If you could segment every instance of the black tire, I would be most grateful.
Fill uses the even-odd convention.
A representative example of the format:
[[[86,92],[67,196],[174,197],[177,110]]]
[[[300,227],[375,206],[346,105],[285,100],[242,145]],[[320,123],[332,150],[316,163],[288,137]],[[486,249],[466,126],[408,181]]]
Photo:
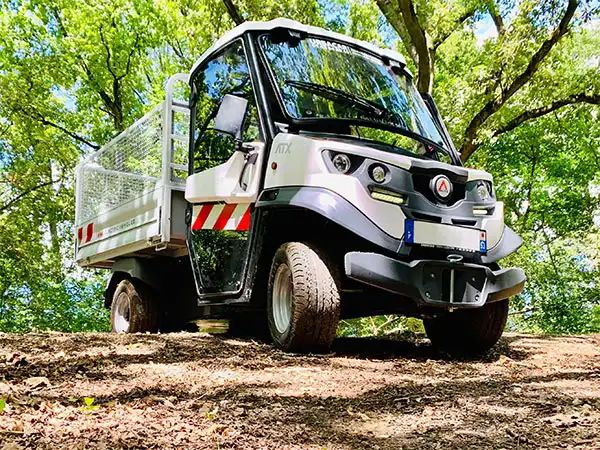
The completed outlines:
[[[111,308],[111,327],[113,332],[126,333],[149,332],[157,332],[159,321],[159,310],[158,305],[151,287],[136,279],[125,279],[118,284],[113,296]]]
[[[485,353],[497,343],[503,332],[507,320],[509,303],[507,299],[487,304],[477,309],[459,310],[434,319],[424,319],[423,323],[427,334],[433,346],[453,356],[476,356]]]
[[[267,300],[267,312],[269,328],[274,344],[283,350],[297,352],[327,352],[335,338],[340,316],[340,296],[332,272],[315,250],[303,243],[292,242],[281,245],[274,256],[269,276]],[[288,326],[284,330],[280,323],[279,328],[274,313],[274,290],[275,279],[280,269],[283,273],[288,269],[291,283],[291,312]]]

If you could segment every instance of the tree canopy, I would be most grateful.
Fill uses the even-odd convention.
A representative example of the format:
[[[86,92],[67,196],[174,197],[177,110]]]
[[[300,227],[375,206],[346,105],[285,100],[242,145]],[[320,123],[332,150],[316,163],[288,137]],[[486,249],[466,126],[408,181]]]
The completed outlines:
[[[324,27],[401,51],[406,55],[420,91],[433,94],[464,161],[493,173],[499,198],[506,202],[506,222],[525,238],[525,247],[508,262],[524,267],[530,279],[524,294],[513,302],[512,327],[552,332],[600,331],[600,187],[600,127],[598,123],[600,96],[600,24],[597,2],[582,0],[338,0],[331,2],[289,0],[258,2],[254,0],[90,0],[82,3],[59,0],[0,0],[0,329],[102,329],[107,325],[100,298],[104,274],[81,271],[73,266],[74,167],[82,156],[94,151],[160,101],[166,80],[172,73],[189,71],[194,61],[225,31],[246,20],[266,20],[281,16]]]

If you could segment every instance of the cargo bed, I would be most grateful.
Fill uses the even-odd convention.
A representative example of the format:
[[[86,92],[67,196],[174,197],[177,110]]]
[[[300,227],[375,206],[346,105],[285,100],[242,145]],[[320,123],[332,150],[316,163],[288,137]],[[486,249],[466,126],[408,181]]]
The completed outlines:
[[[154,108],[130,127],[80,163],[76,170],[76,201],[75,238],[76,244],[75,259],[80,266],[93,267],[110,267],[118,257],[139,255],[150,256],[181,256],[187,253],[185,238],[185,218],[186,202],[184,198],[185,184],[188,169],[189,107],[187,101],[174,99],[174,92],[177,86],[187,82],[187,75],[179,74],[170,78],[167,84],[165,101]]]

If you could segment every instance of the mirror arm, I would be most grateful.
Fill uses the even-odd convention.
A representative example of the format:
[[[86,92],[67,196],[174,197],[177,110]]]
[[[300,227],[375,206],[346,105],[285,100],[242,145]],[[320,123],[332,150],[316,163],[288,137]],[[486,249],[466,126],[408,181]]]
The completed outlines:
[[[236,150],[247,154],[248,153],[252,151],[255,147],[251,144],[247,143],[243,143],[242,141],[236,140]]]

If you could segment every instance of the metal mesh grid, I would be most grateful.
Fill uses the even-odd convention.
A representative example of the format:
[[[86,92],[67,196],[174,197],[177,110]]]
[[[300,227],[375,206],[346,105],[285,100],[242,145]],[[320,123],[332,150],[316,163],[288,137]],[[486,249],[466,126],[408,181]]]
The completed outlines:
[[[160,181],[162,164],[162,117],[163,105],[159,105],[139,121],[107,144],[82,165],[78,180],[80,197],[78,212],[77,223],[82,224],[94,218],[126,203],[148,194],[155,190]]]

